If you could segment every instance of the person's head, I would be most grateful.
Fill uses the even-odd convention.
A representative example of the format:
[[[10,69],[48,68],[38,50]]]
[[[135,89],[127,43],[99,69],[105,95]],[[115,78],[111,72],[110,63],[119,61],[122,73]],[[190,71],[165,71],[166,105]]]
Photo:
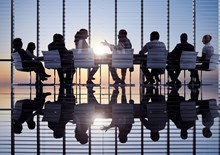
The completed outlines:
[[[56,42],[64,42],[64,38],[63,35],[59,34],[57,34],[57,33],[53,35],[53,41]]]
[[[78,30],[74,37],[74,39],[75,45],[82,37],[82,33],[79,31]]]
[[[21,38],[15,38],[13,41],[13,48],[16,50],[21,49],[23,45],[22,40]]]
[[[64,130],[54,130],[53,135],[54,138],[58,139],[63,137],[64,135]]]
[[[84,144],[88,143],[88,137],[87,133],[85,133],[75,132],[75,136],[76,140],[82,144]]]
[[[180,133],[180,137],[185,140],[186,139],[188,138],[188,134],[187,130],[183,129],[182,129]]]
[[[84,144],[88,143],[88,136],[86,132],[87,131],[87,127],[84,125],[79,125],[81,126],[76,126],[75,131],[75,136],[76,140],[82,144]]]
[[[202,41],[205,45],[206,44],[210,42],[212,38],[212,36],[208,34],[206,35],[204,35]]]
[[[157,141],[159,140],[160,136],[158,131],[151,131],[150,135],[152,140],[156,142]]]
[[[186,33],[182,33],[180,36],[180,41],[183,42],[187,42],[188,38],[187,34]]]
[[[27,50],[34,51],[36,47],[34,42],[29,42],[27,46]]]
[[[80,29],[80,31],[82,39],[87,39],[88,37],[88,31],[85,29]]]
[[[118,136],[120,142],[122,143],[126,143],[127,141],[127,134],[122,132],[120,132]]]
[[[212,136],[212,132],[211,132],[210,128],[205,127],[205,129],[204,127],[202,132],[204,137],[209,138]]]
[[[118,34],[118,39],[122,38],[126,38],[127,35],[127,31],[123,29],[121,29]]]
[[[31,120],[27,122],[27,125],[30,130],[34,129],[36,125],[34,121],[32,120]]]
[[[157,40],[159,40],[160,35],[159,34],[157,31],[153,31],[152,33],[151,31],[150,37],[150,41]]]

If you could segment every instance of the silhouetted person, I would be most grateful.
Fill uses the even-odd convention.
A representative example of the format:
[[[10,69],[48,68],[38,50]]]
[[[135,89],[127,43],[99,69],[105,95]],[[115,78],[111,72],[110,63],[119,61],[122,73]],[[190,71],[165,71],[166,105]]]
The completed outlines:
[[[153,92],[154,88],[152,87],[148,87],[146,94],[143,97],[141,103],[142,110],[145,114],[146,112],[147,119],[146,119],[143,114],[140,118],[141,123],[145,126],[145,128],[150,130],[150,136],[153,141],[158,141],[160,137],[159,131],[164,129],[168,120],[166,104],[164,95],[159,95],[158,92],[158,88],[155,89],[155,93]],[[151,98],[151,103],[150,101]]]
[[[22,66],[25,68],[37,68],[34,71],[36,74],[37,77],[38,73],[41,81],[47,80],[48,77],[50,77],[50,75],[46,74],[45,69],[41,62],[37,60],[33,60],[33,58],[29,56],[25,50],[23,49],[22,48],[23,44],[21,38],[15,38],[13,41],[13,45],[14,51],[12,52],[18,52],[21,58],[22,62]]]
[[[15,106],[13,110],[13,129],[14,133],[19,134],[22,132],[23,128],[23,124],[26,122],[29,129],[31,130],[35,128],[36,124],[34,121],[34,116],[42,109],[45,102],[45,98],[51,93],[43,93],[42,87],[41,87],[37,90],[36,94],[36,98],[35,96],[34,100],[29,99],[17,100],[15,104]]]
[[[177,44],[173,50],[169,53],[168,54],[168,66],[167,64],[168,75],[170,76],[171,80],[169,83],[171,85],[181,85],[181,81],[178,78],[181,71],[180,66],[180,58],[183,51],[190,51],[195,52],[195,47],[187,42],[188,38],[187,34],[186,33],[182,33],[180,36],[180,43]],[[192,76],[194,73],[194,71],[191,71]]]
[[[26,49],[27,54],[33,59],[36,60],[39,58],[34,55],[34,51],[36,47],[34,42],[29,42]]]
[[[88,42],[87,44],[86,40],[88,37],[88,31],[85,29],[80,29],[80,31],[79,31],[75,34],[75,38],[74,40],[76,48],[77,49],[88,49],[89,47]],[[99,67],[98,64],[94,64],[96,65],[92,68],[93,69],[89,71],[88,77],[87,84],[94,84],[92,80],[95,80],[94,76],[97,71]]]
[[[77,31],[74,37],[74,42],[76,50],[77,49],[79,49],[79,40],[81,39],[82,35],[83,34],[79,31]],[[88,43],[86,46],[88,47]]]
[[[115,87],[112,94],[111,99],[109,104],[112,106],[112,119],[111,123],[107,126],[103,126],[101,129],[106,131],[110,129],[110,128],[117,127],[119,131],[118,136],[120,142],[122,143],[126,143],[128,138],[127,137],[130,132],[132,128],[132,124],[134,123],[133,104],[127,104],[125,96],[125,91],[123,87],[122,89],[122,104],[117,104],[117,98],[119,93],[118,88],[119,87]]]
[[[74,121],[76,122],[75,135],[76,140],[82,144],[86,144],[88,141],[89,136],[88,136],[87,132],[88,130],[94,122],[95,116],[95,111],[97,104],[96,102],[88,102],[88,104],[78,104],[75,106],[74,113]],[[94,98],[91,100],[94,101]],[[90,97],[91,99],[91,96]]]
[[[182,95],[181,97],[178,92],[180,87],[173,87],[173,88],[169,94],[168,95],[167,105],[168,113],[168,118],[173,121],[173,122],[180,131],[180,137],[183,139],[187,139],[188,137],[188,129],[189,129],[194,126],[195,126],[195,122],[197,118],[193,117],[195,116],[192,117],[191,112],[195,111],[196,114],[195,108],[197,107],[191,103],[187,104],[187,101],[185,105],[185,99]],[[189,107],[186,109],[190,109],[193,111],[188,110],[189,111],[185,111],[184,107]],[[190,113],[188,112],[190,111]],[[193,105],[190,105],[191,104]]]
[[[211,39],[212,41],[212,36],[207,34],[208,35],[204,35],[202,41],[204,45],[204,47],[202,49],[202,57],[198,59],[201,59],[199,60],[203,62],[202,65],[203,66],[197,66],[198,68],[207,69],[209,68],[209,62],[211,57],[214,53],[214,48],[210,43]]]
[[[127,37],[127,31],[123,29],[121,29],[118,34],[118,45],[113,45],[108,43],[107,41],[101,43],[104,45],[109,46],[109,47],[111,51],[118,50],[127,49],[131,49],[132,47],[132,45],[130,41]],[[122,75],[121,79],[119,78],[115,68],[113,68],[110,64],[109,69],[111,73],[112,77],[116,84],[119,83],[125,84],[126,73],[127,69],[126,68],[122,68],[121,71],[121,77]],[[131,67],[130,71],[134,70]]]
[[[54,34],[53,37],[53,42],[51,42],[48,46],[48,50],[58,50],[61,58],[61,64],[62,68],[57,69],[58,75],[59,76],[60,84],[72,84],[73,78],[75,72],[75,68],[73,66],[73,62],[72,60],[73,56],[72,52],[68,51],[65,46],[64,37],[60,34]]]
[[[219,117],[218,106],[215,99],[211,99],[209,100],[200,100],[196,103],[198,104],[197,113],[202,115],[202,123],[204,127],[202,131],[204,137],[209,138],[213,135],[212,134],[211,128],[214,124],[214,118]]]
[[[150,35],[150,42],[146,43],[139,53],[140,55],[144,55],[151,49],[164,49],[165,53],[166,51],[166,47],[164,43],[160,41],[159,40],[160,35],[159,34],[157,31],[153,31]],[[153,69],[152,68],[151,73],[146,66],[146,62],[144,62],[141,67],[141,69],[144,75],[147,80],[143,83],[145,84],[149,84],[149,83],[151,84],[155,83],[155,79],[158,84],[159,81],[160,83],[159,74],[161,74],[161,70],[159,69]],[[153,78],[154,76],[155,78],[154,80]]]
[[[63,137],[65,133],[66,125],[72,118],[74,110],[75,104],[75,97],[73,93],[73,90],[71,86],[65,86],[61,85],[59,91],[59,93],[57,101],[53,102],[47,102],[46,105],[45,111],[45,115],[52,115],[46,117],[50,117],[50,121],[46,119],[48,118],[42,119],[48,121],[48,126],[52,131],[53,129],[53,134],[54,138],[61,138]],[[48,114],[46,113],[51,111],[51,109],[49,108],[55,109],[53,108],[58,107],[60,108],[55,111],[57,112],[52,114]]]

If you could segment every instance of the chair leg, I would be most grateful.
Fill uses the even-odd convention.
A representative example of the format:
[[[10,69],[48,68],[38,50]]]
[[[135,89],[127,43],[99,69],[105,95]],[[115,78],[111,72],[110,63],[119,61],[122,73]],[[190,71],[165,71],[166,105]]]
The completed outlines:
[[[186,75],[186,73],[184,69],[184,84],[186,84],[186,79],[185,81]]]
[[[30,77],[30,86],[32,82],[32,80],[31,71],[30,73],[29,71]],[[36,76],[37,76],[37,75],[36,74]]]
[[[202,86],[202,70],[200,72],[200,78],[201,76],[200,80],[201,82],[200,82]]]

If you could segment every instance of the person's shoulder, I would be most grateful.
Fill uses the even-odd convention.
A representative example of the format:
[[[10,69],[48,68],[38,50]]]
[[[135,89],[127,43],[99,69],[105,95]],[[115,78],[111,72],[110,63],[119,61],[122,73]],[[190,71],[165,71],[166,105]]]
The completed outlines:
[[[191,44],[187,42],[181,44],[185,45],[184,44],[188,46],[189,47],[193,47],[194,49],[194,45]]]
[[[49,50],[53,50],[53,49],[55,45],[55,44],[56,43],[52,42],[48,44],[48,48]]]

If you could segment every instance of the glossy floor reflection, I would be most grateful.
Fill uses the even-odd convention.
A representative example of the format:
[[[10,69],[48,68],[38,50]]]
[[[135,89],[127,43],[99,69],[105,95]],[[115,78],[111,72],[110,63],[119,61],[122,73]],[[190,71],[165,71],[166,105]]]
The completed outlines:
[[[219,127],[220,129],[219,110],[218,91],[215,85],[205,85],[198,88],[193,88],[189,89],[186,85],[171,88],[167,86],[121,86],[96,86],[86,85],[62,86],[56,85],[52,86],[37,87],[33,86],[13,86],[11,98],[11,103],[5,103],[9,108],[11,105],[13,110],[5,108],[1,109],[0,118],[0,126],[1,130],[0,137],[0,154],[86,154],[92,154],[96,155],[101,154],[124,154],[128,155],[151,154],[209,154],[217,155],[220,151],[219,143],[220,139]]]

